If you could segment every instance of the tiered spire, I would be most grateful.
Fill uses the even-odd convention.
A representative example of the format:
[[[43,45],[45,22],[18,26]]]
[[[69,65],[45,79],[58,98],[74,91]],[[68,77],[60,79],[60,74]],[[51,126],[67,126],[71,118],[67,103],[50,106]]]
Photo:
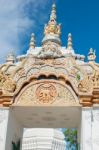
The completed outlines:
[[[36,46],[35,41],[35,36],[33,32],[31,35],[29,46],[29,50],[28,48],[27,54],[33,54],[33,50],[35,49],[35,44]]]
[[[56,17],[57,19],[56,12],[56,5],[54,4],[53,3],[52,8],[49,21],[48,20],[48,24],[45,25],[44,32],[44,37],[42,41],[42,50],[38,55],[38,57],[47,58],[57,58],[62,56],[62,54],[60,50],[61,42],[60,37],[61,29],[60,24],[57,24]]]
[[[47,25],[45,25],[44,32],[45,35],[51,34],[50,35],[56,34],[54,35],[60,36],[61,31],[60,27],[60,23],[59,25],[57,25],[56,18],[57,18],[56,13],[56,6],[54,3],[52,6],[51,16],[50,14],[50,19]]]
[[[16,59],[14,54],[15,53],[11,52],[7,55],[6,60],[6,62],[9,63],[14,63]]]
[[[30,49],[34,49],[35,47],[35,36],[33,32],[31,35],[30,43],[29,46],[30,44]]]
[[[68,34],[68,38],[67,49],[69,50],[73,50],[72,38],[72,34],[70,33]]]
[[[56,7],[55,3],[52,5],[52,9],[50,17],[50,21],[55,21],[56,23],[56,17],[57,19],[56,12]]]
[[[95,61],[96,57],[95,50],[92,49],[94,48],[90,48],[88,55],[88,60],[91,61]]]

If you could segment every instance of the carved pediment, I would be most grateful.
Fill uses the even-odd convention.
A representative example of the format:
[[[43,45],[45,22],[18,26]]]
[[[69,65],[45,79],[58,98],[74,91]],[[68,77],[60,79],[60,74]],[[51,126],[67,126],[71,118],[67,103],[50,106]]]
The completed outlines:
[[[81,92],[88,93],[92,93],[93,91],[93,83],[92,79],[87,76],[85,76],[84,79],[81,80],[78,86],[79,91]]]
[[[31,83],[28,85],[23,89],[22,90],[16,98],[15,101],[15,105],[19,105],[32,106],[37,106],[42,105],[40,106],[44,105],[42,106],[50,105],[54,106],[59,105],[59,106],[61,105],[65,106],[63,105],[71,105],[69,106],[79,105],[79,102],[77,97],[73,91],[69,86],[65,85],[62,83],[55,81],[41,80],[43,81],[38,81]]]
[[[14,92],[16,88],[16,84],[9,75],[6,75],[2,72],[0,72],[0,95],[5,94],[13,93]]]

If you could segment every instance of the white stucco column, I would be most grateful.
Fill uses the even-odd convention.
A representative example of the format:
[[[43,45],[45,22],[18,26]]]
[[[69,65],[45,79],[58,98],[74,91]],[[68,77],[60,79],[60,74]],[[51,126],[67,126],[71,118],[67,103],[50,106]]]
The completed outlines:
[[[93,150],[99,150],[99,106],[97,107],[93,107],[93,120],[92,131],[93,145]]]
[[[15,144],[16,143],[20,140],[22,139],[23,132],[23,128],[21,123],[20,122],[16,117],[14,113],[13,108],[10,108],[9,113],[8,122],[6,136],[6,141],[5,150],[12,150],[12,140]]]
[[[0,150],[5,150],[6,140],[7,126],[8,122],[9,110],[8,108],[0,107]]]
[[[92,145],[92,108],[82,108],[81,121],[81,150],[93,150]],[[96,150],[95,148],[94,150]]]

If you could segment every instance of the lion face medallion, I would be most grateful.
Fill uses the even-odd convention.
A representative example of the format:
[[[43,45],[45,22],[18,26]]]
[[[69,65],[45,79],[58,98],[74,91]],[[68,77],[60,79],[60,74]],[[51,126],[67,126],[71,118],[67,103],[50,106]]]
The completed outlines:
[[[44,104],[51,103],[53,102],[57,94],[57,93],[56,89],[54,85],[49,83],[44,83],[42,84],[37,88],[36,93],[37,98],[39,102]]]

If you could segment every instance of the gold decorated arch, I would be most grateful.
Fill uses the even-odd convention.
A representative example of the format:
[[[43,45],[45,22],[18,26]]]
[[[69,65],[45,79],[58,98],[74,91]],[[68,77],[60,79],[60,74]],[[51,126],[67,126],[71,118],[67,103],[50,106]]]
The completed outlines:
[[[44,106],[49,105],[74,105],[72,106],[77,105],[79,105],[79,100],[78,98],[70,86],[58,81],[52,80],[48,81],[50,80],[42,80],[38,81],[32,82],[25,86],[19,93],[16,97],[14,101],[14,104],[12,105],[25,106],[33,106],[46,105]]]

